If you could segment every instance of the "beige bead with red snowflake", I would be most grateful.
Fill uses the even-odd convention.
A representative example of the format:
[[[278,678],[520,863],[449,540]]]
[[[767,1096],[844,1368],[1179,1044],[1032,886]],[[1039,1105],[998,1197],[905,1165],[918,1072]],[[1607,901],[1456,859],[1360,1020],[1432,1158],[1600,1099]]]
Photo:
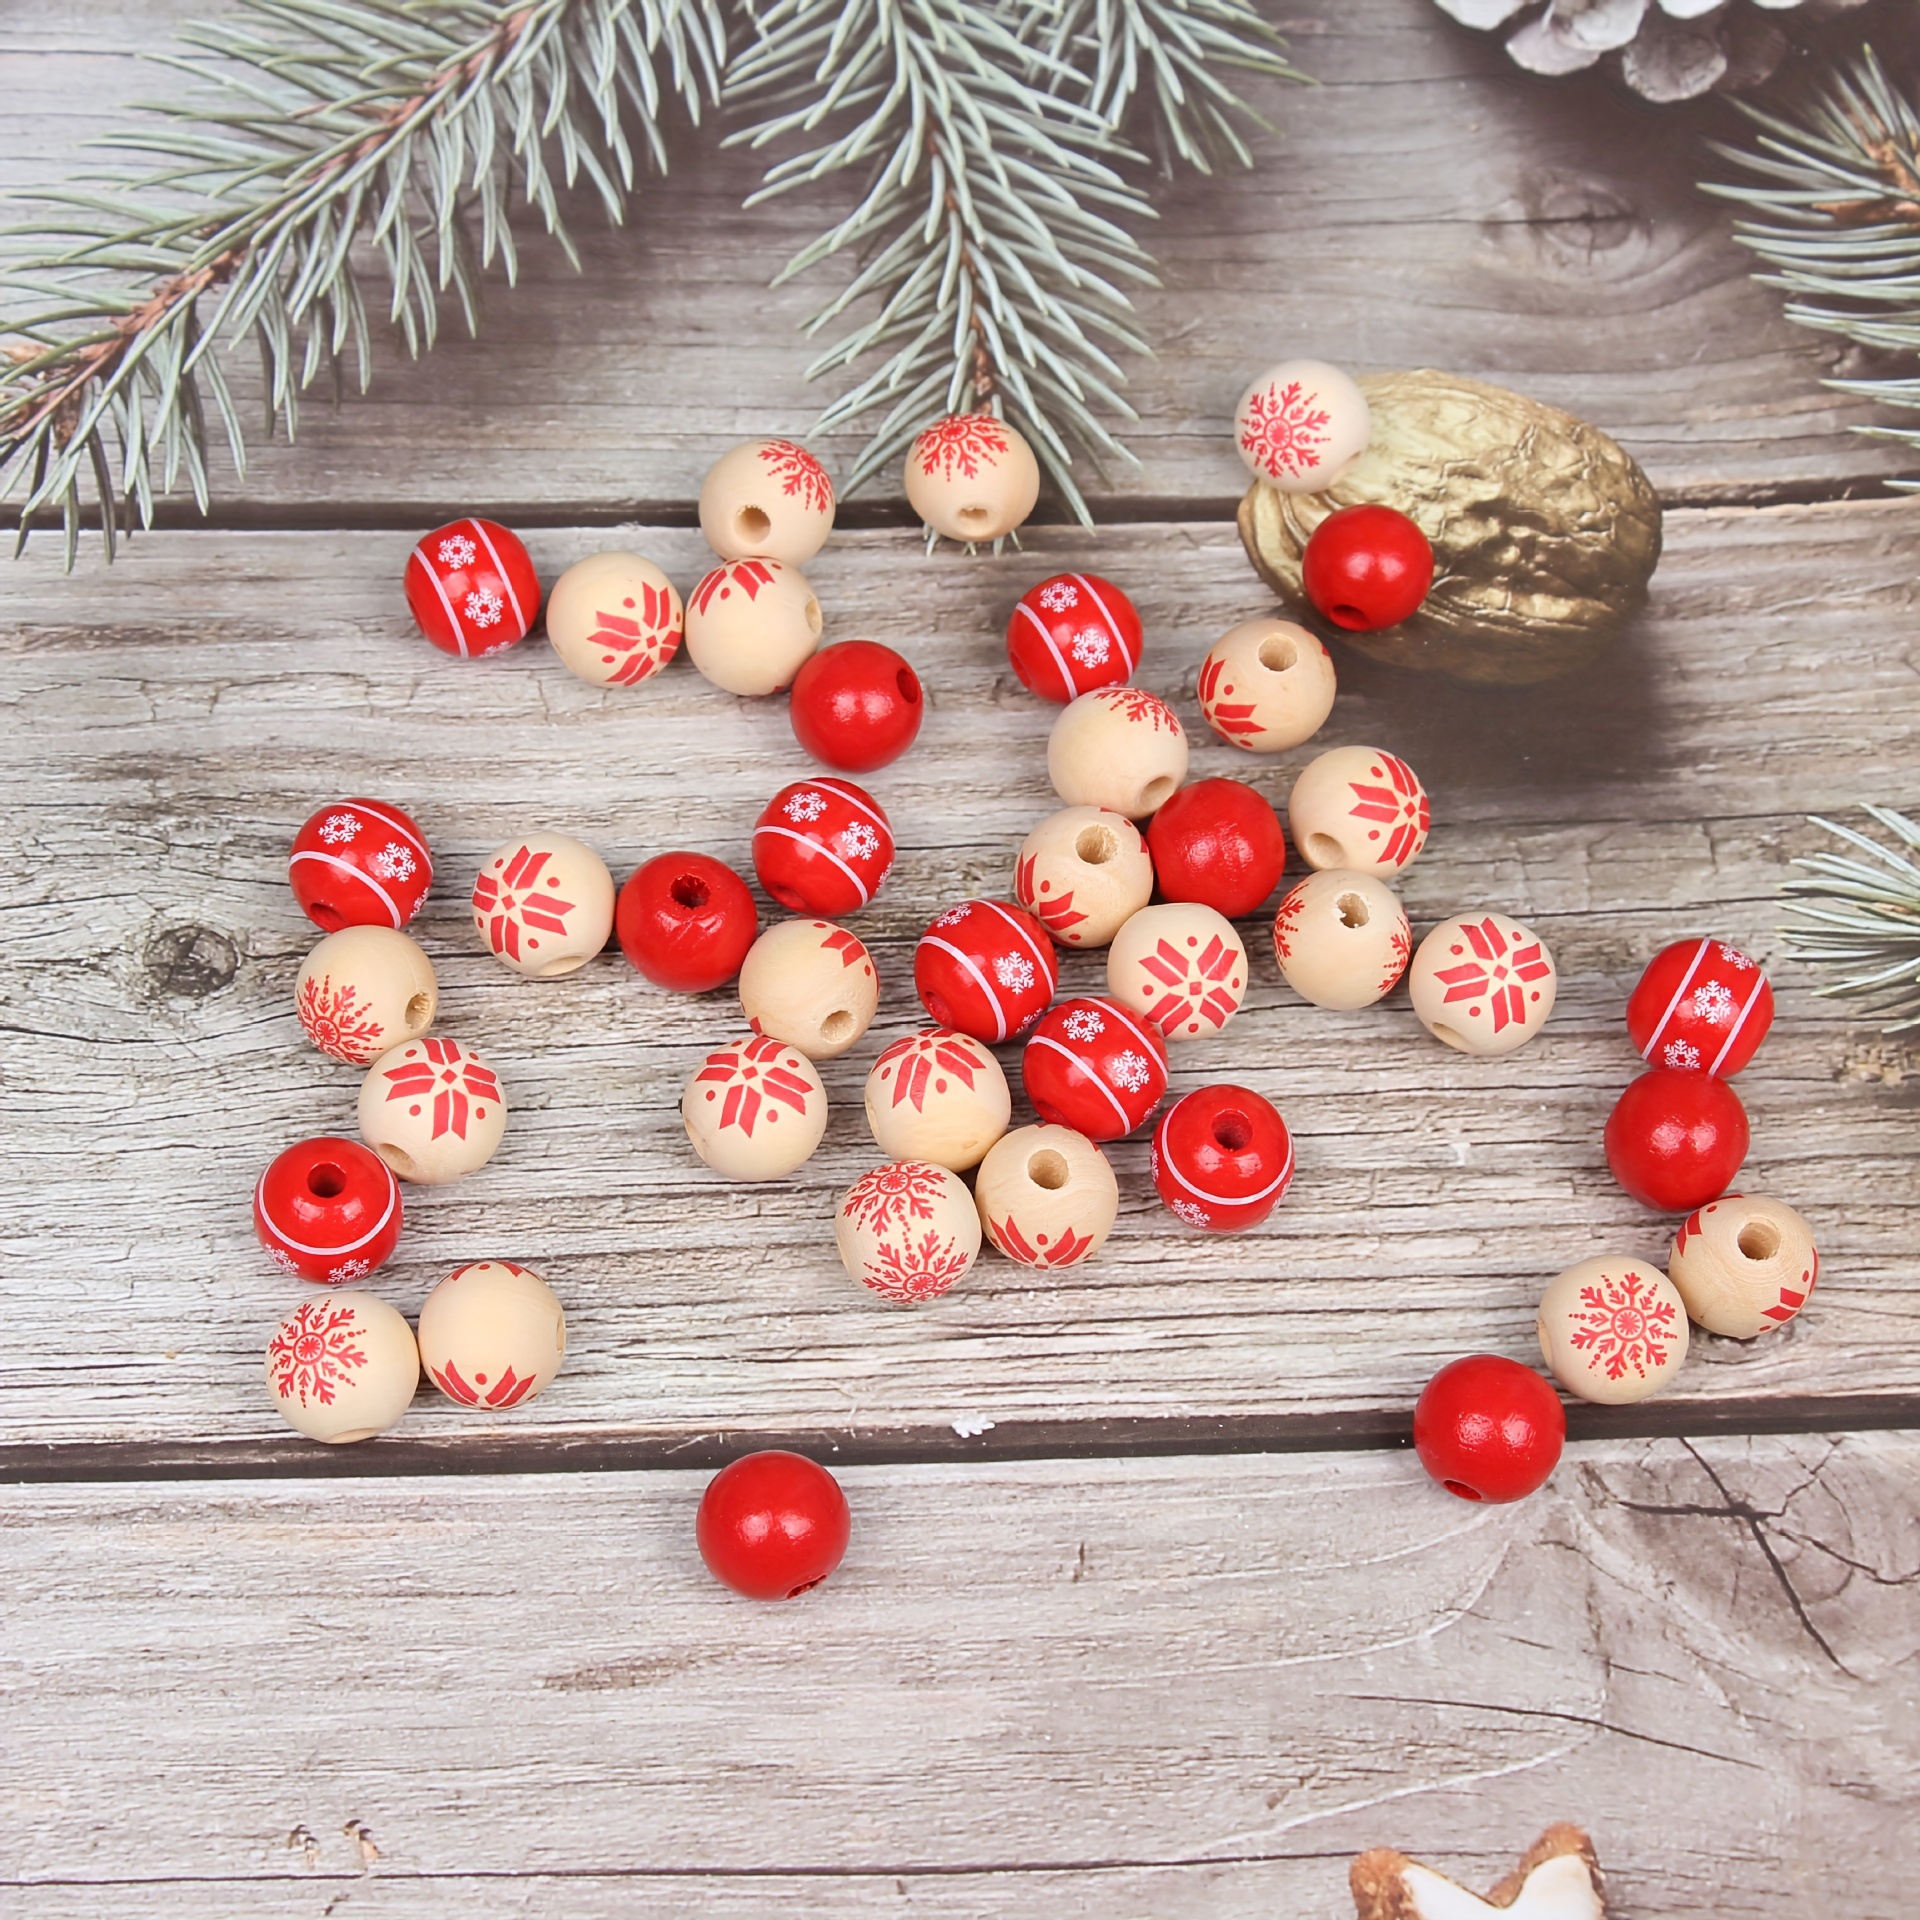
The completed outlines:
[[[1105,945],[1126,921],[1149,903],[1154,887],[1154,870],[1146,842],[1138,828],[1123,814],[1093,806],[1070,806],[1049,816],[1028,834],[1016,856],[1015,892],[1019,903],[1040,920],[1053,940],[1061,945],[1091,948]]]
[[[1382,881],[1370,874],[1335,868],[1315,872],[1289,890],[1277,911],[1273,929],[1274,951],[1284,980],[1305,1000],[1322,1007],[1349,1011],[1373,1004],[1390,992],[1406,970],[1411,952],[1410,922],[1401,901]]]
[[[1048,775],[1058,795],[1070,805],[1100,808],[1137,820],[1153,814],[1186,778],[1190,744],[1173,710],[1152,693],[1130,686],[1101,688],[1076,698],[1058,715],[1048,739]]]
[[[1012,1097],[1003,1069],[982,1041],[936,1026],[896,1040],[882,1052],[867,1075],[864,1107],[870,1130],[881,1151],[897,1159],[927,1161],[959,1172],[974,1166],[1009,1127]]]
[[[1726,1195],[1697,1208],[1677,1231],[1669,1261],[1669,1275],[1692,1320],[1710,1332],[1745,1341],[1782,1326],[1795,1317],[1810,1297],[1819,1276],[1820,1260],[1809,1223],[1788,1204],[1761,1196]]]
[[[305,1302],[284,1320],[268,1345],[265,1361],[266,1386],[277,1408],[290,1425],[305,1436],[335,1445],[371,1438],[395,1425],[411,1403],[420,1381],[420,1353],[410,1326],[395,1308],[372,1294],[345,1289]]]
[[[791,567],[804,566],[823,546],[834,523],[835,498],[831,480],[818,459],[802,446],[782,438],[746,441],[727,452],[708,470],[699,494],[699,524],[710,547],[724,560],[775,559]]]
[[[437,982],[431,962],[415,940],[394,928],[354,925],[327,936],[313,948],[302,965],[296,983],[296,1011],[307,1036],[320,1051],[347,1064],[363,1065],[400,1041],[422,1034],[430,1027],[437,1009]]]
[[[1231,923],[1215,909],[1199,903],[1162,903],[1136,912],[1113,937],[1107,960],[1108,993],[1115,1002],[1148,1021],[1170,1044],[1208,1037],[1221,1031],[1242,1005],[1250,978],[1246,948]]]
[[[1287,493],[1317,493],[1331,486],[1366,448],[1370,434],[1370,410],[1364,394],[1349,374],[1325,362],[1301,358],[1277,365],[1251,384],[1235,411],[1235,443],[1244,463],[1256,477]]]
[[[904,465],[904,489],[910,506],[935,533],[971,544],[1001,539],[1025,522],[1038,500],[1039,466],[1027,441],[1006,422],[987,412],[949,415],[921,433],[910,446]]]
[[[726,692],[755,698],[787,688],[802,664],[818,649],[825,626],[819,602],[804,573],[775,559],[749,558],[725,562],[705,575],[688,596],[685,611],[685,648],[696,669],[712,684]]]
[[[709,1055],[687,1081],[681,1104],[683,1123],[696,1153],[712,1169],[730,1180],[751,1181],[778,1179],[792,1173],[814,1153],[825,1132],[829,1110],[824,1086],[811,1060],[793,1046],[769,1036],[751,1035]]]
[[[625,550],[594,553],[565,570],[549,595],[545,619],[548,638],[565,667],[590,684],[626,686],[645,681],[666,666],[680,649],[683,630],[683,603],[664,571],[650,560]]]
[[[1480,911],[1443,922],[1422,939],[1406,971],[1414,1012],[1436,1038],[1464,1053],[1487,1056],[1511,1053],[1538,1033],[1554,1005],[1557,977],[1552,955],[1542,940],[1524,925],[1502,914]]]
[[[834,1229],[840,1256],[849,1274],[886,1300],[902,1304],[916,1304],[943,1295],[971,1269],[979,1253],[982,1227],[966,1184],[954,1171],[926,1161],[890,1161],[861,1176],[840,1200]]]
[[[877,971],[867,948],[855,935],[825,919],[795,919],[778,923],[757,937],[741,968],[738,988],[742,1008],[754,1030],[795,1047],[815,1061],[836,1058],[852,1047],[868,1029],[877,1010],[879,994]]]
[[[1671,1384],[1687,1354],[1690,1336],[1687,1312],[1668,1276],[1655,1266],[1626,1257],[1611,1256],[1588,1259],[1560,1274],[1545,1291],[1538,1310],[1537,1331],[1546,1366],[1565,1391],[1600,1404],[1627,1404],[1653,1396]]]
[[[528,978],[551,979],[574,972],[605,949],[613,924],[616,892],[607,865],[594,850],[568,835],[549,832],[507,840],[485,857],[470,896],[474,923],[494,955],[512,970]]]
[[[501,1411],[535,1398],[558,1375],[566,1349],[566,1324],[561,1302],[538,1272],[511,1262],[488,1260],[463,1265],[434,1287],[420,1309],[418,1327],[420,1358],[429,1378],[454,1404],[482,1413]]]
[[[1198,679],[1198,697],[1203,714],[1214,733],[1230,744],[1252,752],[1269,753],[1297,748],[1318,733],[1330,714],[1337,690],[1333,659],[1323,643],[1304,628],[1285,619],[1261,618],[1239,623],[1220,638],[1203,658]]]
[[[1287,802],[1289,836],[1307,864],[1318,869],[1341,867],[1392,878],[1415,859],[1427,843],[1431,812],[1425,788],[1404,760],[1369,746],[1348,746],[1321,753],[1297,777]]]
[[[975,1181],[975,1202],[988,1238],[1003,1255],[1019,1264],[1043,1270],[1073,1266],[1090,1257],[1105,1242],[1118,1216],[1118,1183],[1107,1156],[1087,1136],[1064,1126],[1042,1123],[1007,1133],[983,1159]]]
[[[356,1115],[362,1138],[400,1178],[422,1185],[448,1184],[483,1166],[500,1146],[508,1110],[495,1073],[476,1052],[444,1037],[430,1036],[398,1045],[374,1061],[362,1083]]]

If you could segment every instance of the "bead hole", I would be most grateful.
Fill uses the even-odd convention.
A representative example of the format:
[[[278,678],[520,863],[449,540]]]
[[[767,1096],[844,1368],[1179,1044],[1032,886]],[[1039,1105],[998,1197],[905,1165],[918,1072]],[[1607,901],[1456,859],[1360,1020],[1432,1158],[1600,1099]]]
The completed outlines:
[[[669,889],[671,897],[680,905],[690,910],[697,910],[707,905],[710,898],[710,891],[705,881],[696,874],[688,873],[680,876],[673,881]]]
[[[1057,1150],[1043,1149],[1030,1156],[1027,1167],[1028,1177],[1035,1186],[1051,1191],[1061,1190],[1068,1182],[1069,1170],[1065,1159]]]
[[[823,617],[821,608],[817,598],[810,596],[805,607],[805,620],[811,634],[817,638],[823,633]]]
[[[1343,864],[1343,850],[1340,842],[1329,833],[1310,833],[1306,842],[1306,850],[1309,857],[1315,864],[1323,868]]]
[[[1449,1026],[1442,1025],[1431,1028],[1434,1037],[1449,1046],[1466,1053],[1471,1050],[1463,1036]]]
[[[411,996],[406,1003],[403,1016],[406,1027],[411,1032],[420,1031],[430,1024],[433,1010],[432,997],[424,992]]]
[[[820,1029],[823,1040],[836,1044],[852,1037],[856,1022],[853,1014],[845,1009],[839,1009],[827,1016],[821,1023]]]
[[[735,530],[741,540],[755,547],[764,542],[771,530],[771,519],[765,511],[755,505],[746,505],[737,510],[734,519]]]
[[[824,1579],[824,1575],[811,1580],[803,1582],[789,1590],[785,1597],[790,1600],[820,1585]]]
[[[310,1169],[307,1176],[308,1189],[315,1196],[321,1198],[335,1198],[345,1190],[346,1178],[342,1169],[334,1163],[323,1163]]]
[[[1477,1489],[1457,1480],[1449,1479],[1442,1482],[1446,1490],[1455,1495],[1464,1499],[1477,1502],[1484,1498]]]
[[[1338,914],[1342,925],[1350,929],[1364,928],[1369,923],[1370,915],[1367,903],[1358,895],[1349,893],[1340,896],[1336,903]]]
[[[1258,649],[1258,660],[1263,667],[1274,672],[1283,672],[1295,667],[1299,658],[1297,646],[1290,638],[1280,635],[1273,635],[1264,640]]]
[[[1252,1137],[1251,1124],[1245,1115],[1237,1111],[1229,1110],[1215,1116],[1211,1134],[1218,1145],[1229,1152],[1240,1152],[1250,1144]]]
[[[962,525],[971,531],[977,529],[983,531],[991,523],[992,515],[985,506],[968,505],[960,507],[957,512],[957,518]]]
[[[1141,796],[1143,808],[1149,812],[1157,811],[1172,794],[1176,784],[1172,776],[1161,776],[1148,784]]]
[[[1779,1252],[1782,1238],[1774,1222],[1763,1220],[1752,1220],[1742,1227],[1736,1241],[1739,1252],[1747,1259],[1758,1262],[1770,1260]]]
[[[1075,841],[1075,853],[1079,860],[1088,865],[1102,865],[1115,858],[1118,851],[1118,841],[1113,829],[1104,824],[1097,823],[1082,828]]]
[[[389,1142],[372,1143],[377,1154],[397,1176],[410,1180],[418,1179],[418,1170],[411,1156],[399,1145]]]
[[[896,683],[902,700],[909,705],[917,705],[922,697],[922,691],[917,678],[910,668],[903,666],[896,675]]]
[[[1363,610],[1350,604],[1343,603],[1325,609],[1326,617],[1341,628],[1348,630],[1362,630],[1368,625],[1368,616]]]
[[[331,901],[319,900],[311,903],[307,909],[309,918],[328,932],[338,931],[345,925],[344,916]]]

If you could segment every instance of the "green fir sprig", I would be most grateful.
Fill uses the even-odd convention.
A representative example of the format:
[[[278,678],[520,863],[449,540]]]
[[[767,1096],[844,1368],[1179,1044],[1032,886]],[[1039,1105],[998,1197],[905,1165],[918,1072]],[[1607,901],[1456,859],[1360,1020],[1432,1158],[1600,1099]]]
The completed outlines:
[[[1906,851],[1893,850],[1854,829],[1814,816],[1813,822],[1864,855],[1864,860],[1824,852],[1793,861],[1813,878],[1792,877],[1782,883],[1794,921],[1785,930],[1794,952],[1818,966],[1846,971],[1818,991],[1831,996],[1865,996],[1892,1017],[1884,1030],[1894,1032],[1920,1025],[1920,866],[1906,855],[1920,852],[1920,823],[1891,808],[1867,804],[1863,810]]]

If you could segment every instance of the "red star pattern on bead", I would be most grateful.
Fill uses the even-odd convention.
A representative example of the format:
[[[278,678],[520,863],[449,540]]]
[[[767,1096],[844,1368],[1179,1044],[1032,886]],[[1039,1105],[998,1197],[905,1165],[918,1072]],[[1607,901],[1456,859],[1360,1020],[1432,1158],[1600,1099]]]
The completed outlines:
[[[858,938],[846,930],[838,927],[829,929],[821,944],[823,950],[836,953],[840,956],[844,968],[849,968],[869,961],[867,950]]]
[[[608,684],[631,685],[647,678],[672,659],[681,644],[682,626],[676,617],[672,593],[644,582],[638,600],[628,596],[621,601],[626,613],[595,610],[598,626],[588,637],[587,644],[604,648],[603,664],[621,663]]]
[[[1092,1236],[1076,1234],[1071,1227],[1067,1228],[1050,1248],[1045,1244],[1047,1236],[1039,1236],[1039,1245],[1028,1241],[1010,1214],[1003,1222],[987,1221],[989,1235],[998,1249],[1008,1257],[1034,1268],[1061,1268],[1075,1264],[1092,1250]]]
[[[419,1043],[425,1058],[406,1060],[384,1074],[389,1086],[387,1101],[433,1099],[432,1139],[450,1132],[465,1140],[470,1104],[501,1100],[498,1082],[493,1072],[451,1040],[431,1037]]]
[[[782,1105],[799,1114],[806,1113],[810,1092],[809,1084],[781,1062],[786,1050],[782,1042],[760,1037],[709,1056],[696,1081],[724,1086],[720,1123],[722,1129],[736,1127],[750,1139],[763,1114],[769,1123],[779,1118],[775,1106]]]
[[[1380,988],[1382,994],[1391,990],[1405,971],[1409,961],[1411,950],[1410,929],[1403,924],[1392,933],[1390,949]],[[1276,948],[1280,942],[1276,927]],[[1288,957],[1283,951],[1279,956],[1283,959]]]
[[[1296,380],[1249,395],[1240,437],[1241,447],[1270,478],[1296,477],[1321,465],[1321,450],[1326,444],[1330,413],[1317,405],[1319,392],[1309,392]]]
[[[1197,1016],[1207,1019],[1217,1031],[1239,1007],[1237,955],[1215,934],[1197,955],[1185,955],[1165,937],[1138,964],[1143,971],[1166,990],[1145,1012],[1145,1017],[1163,1032],[1169,1032],[1182,1021]]]
[[[435,1382],[450,1398],[469,1406],[485,1405],[494,1409],[505,1409],[517,1404],[532,1388],[535,1376],[518,1376],[510,1365],[500,1379],[482,1392],[485,1381],[484,1375],[477,1376],[479,1385],[469,1383],[451,1361],[444,1368],[429,1367],[428,1371]]]
[[[1445,1002],[1485,1002],[1491,1013],[1494,1032],[1525,1019],[1526,984],[1547,976],[1552,971],[1537,940],[1524,947],[1513,947],[1491,917],[1477,923],[1469,923],[1461,929],[1474,954],[1456,966],[1437,970],[1435,977],[1447,987]],[[1448,951],[1462,955],[1466,949],[1453,944]],[[1477,1014],[1480,1006],[1473,1005],[1469,1012]]]
[[[1169,707],[1157,697],[1143,689],[1124,686],[1100,689],[1092,696],[1123,715],[1130,724],[1145,725],[1154,733],[1165,731],[1176,736],[1182,731],[1177,718]]]
[[[923,475],[938,473],[946,481],[958,476],[969,479],[977,477],[983,466],[993,466],[1011,445],[1002,424],[991,414],[976,412],[948,416],[923,432],[914,443],[913,457],[919,461]]]
[[[380,1050],[378,1044],[385,1028],[359,1000],[358,992],[350,983],[335,987],[329,974],[302,980],[297,993],[297,1013],[302,1025],[314,1045],[329,1056],[352,1064],[367,1061]]]
[[[762,443],[757,455],[773,479],[778,480],[785,495],[798,497],[809,510],[819,512],[831,511],[834,499],[832,484],[823,466],[810,452],[795,443],[776,439]]]
[[[1234,692],[1234,687],[1220,685],[1227,665],[1224,659],[1209,658],[1203,667],[1198,689],[1200,702],[1207,721],[1216,734],[1233,744],[1245,746],[1249,735],[1257,735],[1264,729],[1254,717],[1255,703],[1228,703],[1226,697]]]
[[[302,1407],[312,1403],[330,1407],[351,1373],[366,1365],[366,1352],[357,1344],[359,1319],[354,1307],[318,1301],[303,1304],[279,1329],[268,1347],[269,1382],[280,1399],[297,1399]]]
[[[775,564],[757,558],[722,564],[704,576],[695,588],[688,603],[703,615],[714,598],[727,599],[737,586],[752,603],[761,590],[775,581]]]
[[[876,1070],[893,1066],[891,1105],[911,1104],[916,1112],[924,1112],[924,1097],[937,1071],[947,1073],[971,1091],[984,1062],[962,1037],[946,1032],[908,1036],[890,1045],[876,1060]],[[944,1080],[936,1085],[936,1092],[946,1092]]]
[[[854,1184],[842,1202],[842,1213],[854,1223],[878,1232],[895,1223],[904,1226],[914,1220],[930,1220],[946,1189],[941,1170],[920,1162],[892,1162],[873,1169]]]
[[[1074,892],[1070,890],[1050,900],[1042,897],[1043,890],[1051,886],[1051,882],[1036,883],[1035,871],[1038,859],[1036,854],[1016,862],[1016,897],[1021,905],[1035,914],[1054,937],[1067,937],[1070,928],[1085,922],[1088,916],[1073,907]]]
[[[1386,781],[1385,786],[1356,780],[1349,784],[1357,802],[1349,811],[1352,818],[1378,822],[1392,828],[1382,858],[1401,867],[1424,846],[1430,824],[1430,806],[1424,788],[1405,762],[1390,754],[1379,754],[1380,765],[1370,769],[1376,781]],[[1378,840],[1378,828],[1368,838]]]
[[[474,885],[471,903],[477,920],[481,920],[494,953],[515,959],[521,958],[522,939],[527,930],[564,934],[566,917],[576,904],[541,890],[541,871],[549,856],[522,845],[509,859],[497,883],[491,873],[481,872]],[[537,940],[527,939],[528,947],[538,946]]]
[[[1304,883],[1292,890],[1283,900],[1277,912],[1273,932],[1273,940],[1276,956],[1283,963],[1292,958],[1290,941],[1306,903],[1306,891]],[[1405,936],[1401,936],[1400,945],[1405,947]]]
[[[1609,1379],[1619,1380],[1631,1369],[1640,1379],[1667,1366],[1677,1313],[1673,1303],[1659,1299],[1655,1281],[1630,1269],[1616,1279],[1610,1276],[1580,1289],[1580,1305],[1573,1316],[1578,1326],[1570,1341],[1573,1350],[1589,1354],[1589,1366],[1602,1368]]]

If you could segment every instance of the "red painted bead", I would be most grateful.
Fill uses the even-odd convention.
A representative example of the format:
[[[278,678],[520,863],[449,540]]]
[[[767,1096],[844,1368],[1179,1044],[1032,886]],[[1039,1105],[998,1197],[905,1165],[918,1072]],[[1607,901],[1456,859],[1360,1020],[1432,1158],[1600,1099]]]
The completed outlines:
[[[316,1137],[284,1150],[265,1170],[256,1187],[253,1205],[255,1229],[270,1257],[285,1270],[316,1282],[335,1283],[357,1280],[385,1262],[392,1253],[402,1227],[402,1202],[397,1178],[381,1158],[361,1143],[338,1137]]]
[[[1340,509],[1327,516],[1310,536],[1302,558],[1302,586],[1313,606],[1334,625],[1350,631],[1372,631],[1398,624],[1419,610],[1435,573],[1431,543],[1410,518],[1385,505],[1361,504]]]
[[[1157,1030],[1108,999],[1074,998],[1052,1009],[1033,1031],[1022,1056],[1024,1088],[1043,1122],[1070,1127],[1097,1142],[1121,1138],[1137,1129],[1154,1111],[1166,1091],[1168,1072],[1165,1044]]]
[[[1552,1387],[1538,1372],[1508,1358],[1482,1354],[1456,1360],[1436,1372],[1416,1403],[1412,1430],[1416,1452],[1429,1475],[1450,1492],[1465,1500],[1504,1503],[1520,1500],[1543,1486],[1559,1461],[1565,1438],[1565,1409]]]
[[[1144,650],[1141,618],[1128,596],[1110,582],[1093,574],[1058,574],[1031,588],[1017,604],[1006,631],[1009,662],[1022,685],[1045,700],[1064,704],[1093,689],[1127,682]]]
[[[866,772],[887,765],[908,751],[921,727],[925,704],[920,682],[908,662],[892,649],[870,640],[850,640],[825,648],[812,655],[799,669],[792,683],[789,717],[797,742],[814,759],[846,772]]]
[[[764,1600],[790,1599],[824,1581],[840,1564],[850,1539],[850,1512],[840,1485],[826,1469],[799,1455],[779,1449],[748,1454],[726,1466],[708,1485],[697,1512],[696,1537],[702,1560],[719,1581],[749,1598]]]
[[[660,855],[637,870],[622,887],[616,906],[616,933],[623,952],[634,968],[658,986],[690,994],[710,991],[735,978],[758,932],[757,908],[747,883],[729,866],[701,854],[683,852]]]
[[[921,937],[915,951],[914,980],[917,993],[934,1023],[991,1044],[1017,1037],[1045,1011],[1056,991],[1058,972],[1054,948],[1041,923],[1024,909],[1003,900],[977,900],[958,904],[937,916]]]
[[[1731,1078],[1747,1065],[1770,1029],[1774,1013],[1773,996],[1765,975],[1748,956],[1728,944],[1712,939],[1690,939],[1667,946],[1650,961],[1628,1001],[1626,1019],[1629,1035],[1642,1056],[1656,1064]]]
[[[1151,1150],[1152,1178],[1163,1201],[1175,1215],[1192,1226],[1215,1232],[1243,1231],[1268,1217],[1285,1193],[1295,1170],[1291,1137],[1277,1109],[1256,1091],[1228,1084],[1217,1084],[1185,1095],[1165,1111],[1156,1127]]]
[[[1605,1125],[1604,1140],[1607,1161],[1620,1185],[1641,1204],[1660,1211],[1688,1213],[1725,1193],[1747,1154],[1750,1141],[1748,1121],[1738,1096],[1724,1081],[1704,1072],[1662,1067],[1645,1072],[1625,1089]]]
[[[844,916],[868,905],[888,874],[894,857],[894,841],[886,814],[867,792],[850,781],[825,777],[784,786],[765,807],[754,828],[753,848],[756,873],[772,898],[796,913],[828,917]]]
[[[1285,840],[1275,810],[1255,790],[1237,781],[1215,777],[1176,790],[1153,817],[1146,834],[1159,889],[1168,901],[1205,904],[1231,919],[1254,912],[1268,899],[1285,868]]]
[[[432,860],[424,836],[406,813],[388,803],[356,798],[341,801],[313,813],[295,837],[289,863],[289,881],[298,904],[310,920],[330,933],[347,926],[374,925],[404,928],[419,910],[432,881]]]
[[[524,545],[512,532],[492,522],[470,518],[450,523],[423,537],[410,554],[404,580],[407,602],[422,633],[440,650],[466,658],[498,652],[521,641],[531,629],[541,606],[539,580]]]

